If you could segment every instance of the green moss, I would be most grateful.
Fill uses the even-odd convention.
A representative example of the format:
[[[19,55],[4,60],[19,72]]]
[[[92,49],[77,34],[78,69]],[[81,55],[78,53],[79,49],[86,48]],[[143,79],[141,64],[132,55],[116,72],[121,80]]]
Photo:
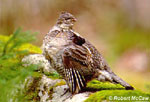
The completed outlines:
[[[87,87],[92,88],[101,89],[99,90],[106,89],[124,89],[124,87],[118,84],[114,84],[107,82],[101,82],[97,80],[94,80],[90,81],[88,84],[87,82]]]
[[[27,85],[25,89],[26,90],[25,95],[25,99],[28,100],[34,100],[36,102],[40,100],[38,95],[39,91],[39,83],[41,79],[41,77],[34,77],[33,81],[29,84],[31,85]],[[27,80],[27,82],[26,85],[28,82]]]
[[[61,81],[55,84],[55,87],[63,85],[66,85],[66,82],[63,80],[61,80]]]
[[[32,76],[35,77],[42,77],[42,73],[36,72],[34,72]]]
[[[144,93],[136,90],[132,91],[134,90],[102,90],[104,91],[100,91],[90,95],[90,97],[84,102],[102,102],[104,100],[111,101],[120,102],[124,101],[125,102],[135,102],[137,98],[137,101],[141,100],[142,101],[142,97],[143,97],[147,98],[143,100],[143,101],[146,100],[147,102],[150,101],[150,94]]]
[[[9,36],[0,35],[0,41],[5,42],[9,39]]]
[[[52,94],[53,96],[53,87],[50,87],[48,92],[49,98],[50,99],[54,98],[53,97]]]
[[[87,84],[87,87],[90,88],[95,88],[99,90],[101,90],[97,92],[90,95],[89,98],[84,102],[102,102],[103,100],[119,102],[123,100],[119,100],[120,97],[123,97],[127,99],[125,100],[124,98],[124,101],[136,101],[134,100],[140,97],[140,96],[144,97],[148,97],[150,102],[150,94],[145,93],[137,90],[124,90],[124,86],[123,88],[122,86],[118,84],[113,84],[108,82],[102,83],[104,82],[100,82],[97,80],[93,80]]]
[[[55,79],[60,79],[62,77],[56,72],[50,73],[46,73],[45,71],[44,76],[45,74],[48,78]]]
[[[30,54],[31,53],[37,53],[41,54],[42,52],[42,50],[38,47],[31,44],[27,44],[29,43],[25,44],[21,46],[20,46],[19,50],[28,50]]]

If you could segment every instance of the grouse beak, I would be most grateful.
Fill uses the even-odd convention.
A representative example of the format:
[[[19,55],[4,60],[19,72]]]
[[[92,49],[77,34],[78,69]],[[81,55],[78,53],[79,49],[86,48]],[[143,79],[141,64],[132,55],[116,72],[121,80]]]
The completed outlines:
[[[74,22],[76,22],[78,20],[75,18],[71,20]]]

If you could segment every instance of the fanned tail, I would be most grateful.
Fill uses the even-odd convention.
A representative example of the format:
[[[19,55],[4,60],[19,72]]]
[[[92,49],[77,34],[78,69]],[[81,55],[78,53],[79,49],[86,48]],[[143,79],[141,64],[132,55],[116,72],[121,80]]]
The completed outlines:
[[[100,81],[104,81],[102,82],[107,81],[117,84],[119,84],[125,87],[126,90],[134,90],[134,88],[126,82],[119,77],[114,73],[112,72],[113,71],[109,72],[105,70],[100,70],[99,73],[98,80]]]
[[[120,84],[125,87],[126,90],[134,90],[134,88],[129,84],[116,75],[117,74],[111,73],[113,83],[114,82]]]

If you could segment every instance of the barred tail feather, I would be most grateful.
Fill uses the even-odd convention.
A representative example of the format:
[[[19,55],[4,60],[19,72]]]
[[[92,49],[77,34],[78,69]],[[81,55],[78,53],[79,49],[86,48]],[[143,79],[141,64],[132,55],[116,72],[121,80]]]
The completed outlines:
[[[126,82],[116,75],[115,73],[106,71],[104,69],[103,71],[99,70],[99,74],[98,79],[100,81],[108,81],[113,83],[120,84],[125,87],[126,90],[134,90],[134,88]]]
[[[80,72],[71,68],[69,69],[64,70],[68,72],[65,73],[67,73],[66,77],[67,75],[67,79],[66,80],[71,92],[74,93],[78,93],[81,89],[82,91],[82,88],[86,86],[84,77],[80,74]]]
[[[113,80],[113,82],[118,83],[125,87],[126,90],[134,90],[134,88],[126,82],[116,75],[117,74],[112,73],[111,75]]]

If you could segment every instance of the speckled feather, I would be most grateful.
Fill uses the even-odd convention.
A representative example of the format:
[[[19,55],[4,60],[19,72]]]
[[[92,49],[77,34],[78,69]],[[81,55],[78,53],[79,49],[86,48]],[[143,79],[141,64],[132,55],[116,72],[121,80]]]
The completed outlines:
[[[109,81],[115,83],[119,83],[124,86],[132,89],[134,87],[132,87],[127,83],[114,74],[102,56],[94,46],[87,40],[81,36],[72,29],[73,25],[73,24],[76,20],[72,14],[65,12],[63,12],[60,16],[56,24],[49,32],[45,37],[43,41],[43,53],[44,55],[49,61],[53,67],[66,81],[72,93],[79,93],[85,86],[86,88],[86,83],[94,78],[98,78],[101,81]]]

